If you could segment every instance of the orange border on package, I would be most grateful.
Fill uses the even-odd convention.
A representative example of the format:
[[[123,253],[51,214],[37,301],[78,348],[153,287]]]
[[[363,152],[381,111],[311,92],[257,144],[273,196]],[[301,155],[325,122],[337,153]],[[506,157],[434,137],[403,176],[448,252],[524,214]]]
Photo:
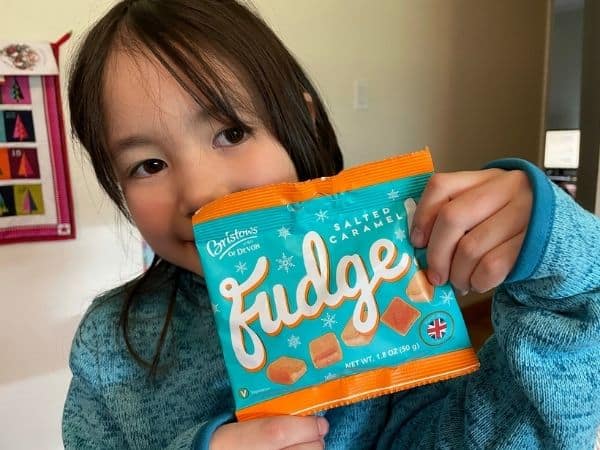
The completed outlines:
[[[479,367],[479,362],[472,347],[452,352],[411,361],[394,367],[377,369],[332,380],[319,385],[306,388],[277,397],[237,411],[236,416],[240,421],[275,415],[291,414],[305,416],[331,407],[343,405],[395,392],[409,389],[434,382],[449,379],[476,371]]]

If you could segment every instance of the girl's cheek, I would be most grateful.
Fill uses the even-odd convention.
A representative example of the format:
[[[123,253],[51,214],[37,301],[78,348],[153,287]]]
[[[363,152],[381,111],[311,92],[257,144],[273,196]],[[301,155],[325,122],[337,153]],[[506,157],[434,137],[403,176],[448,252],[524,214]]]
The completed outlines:
[[[150,197],[135,195],[130,192],[129,194],[125,196],[125,201],[131,216],[134,222],[142,232],[148,227],[153,228],[156,226],[157,218],[168,214],[164,207],[159,199],[153,199]]]

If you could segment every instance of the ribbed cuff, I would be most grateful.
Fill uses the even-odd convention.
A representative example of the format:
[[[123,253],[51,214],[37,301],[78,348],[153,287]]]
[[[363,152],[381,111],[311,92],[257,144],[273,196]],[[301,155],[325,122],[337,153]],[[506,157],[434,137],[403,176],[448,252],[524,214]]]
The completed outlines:
[[[234,421],[234,416],[229,413],[223,413],[204,423],[198,430],[194,439],[192,448],[195,450],[209,450],[210,442],[213,434],[217,428],[223,425]]]
[[[504,282],[511,282],[520,281],[529,278],[535,272],[541,262],[547,246],[555,214],[555,195],[551,183],[542,170],[533,164],[525,160],[514,158],[507,158],[490,162],[483,168],[498,168],[506,170],[523,170],[528,176],[533,192],[533,202],[530,220],[521,251],[515,265]]]

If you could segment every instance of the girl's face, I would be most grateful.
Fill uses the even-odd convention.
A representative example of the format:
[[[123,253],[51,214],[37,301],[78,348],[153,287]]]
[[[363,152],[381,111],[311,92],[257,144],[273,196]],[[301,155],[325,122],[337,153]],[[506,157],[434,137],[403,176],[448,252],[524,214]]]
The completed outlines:
[[[194,212],[206,203],[229,193],[266,184],[297,180],[297,174],[290,158],[284,149],[256,118],[240,112],[240,118],[252,128],[250,132],[211,118],[181,87],[162,66],[143,57],[135,58],[121,52],[115,52],[108,63],[104,94],[104,111],[108,126],[105,131],[113,165],[132,218],[144,238],[158,255],[169,262],[199,274],[202,270],[195,246],[191,219]],[[240,85],[236,92],[245,104],[251,104],[247,92]]]

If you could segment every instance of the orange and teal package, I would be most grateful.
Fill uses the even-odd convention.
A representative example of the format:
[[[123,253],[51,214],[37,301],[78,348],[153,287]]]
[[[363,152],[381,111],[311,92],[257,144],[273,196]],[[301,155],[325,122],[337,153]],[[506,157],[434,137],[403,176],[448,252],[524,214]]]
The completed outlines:
[[[194,233],[214,311],[215,320],[236,404],[236,414],[239,420],[282,414],[304,415],[357,401],[455,377],[477,370],[479,364],[470,342],[463,319],[451,286],[432,286],[425,275],[425,250],[416,251],[411,245],[408,236],[414,209],[433,170],[430,152],[424,150],[352,168],[331,177],[301,182],[271,185],[234,193],[204,206],[194,216]]]

